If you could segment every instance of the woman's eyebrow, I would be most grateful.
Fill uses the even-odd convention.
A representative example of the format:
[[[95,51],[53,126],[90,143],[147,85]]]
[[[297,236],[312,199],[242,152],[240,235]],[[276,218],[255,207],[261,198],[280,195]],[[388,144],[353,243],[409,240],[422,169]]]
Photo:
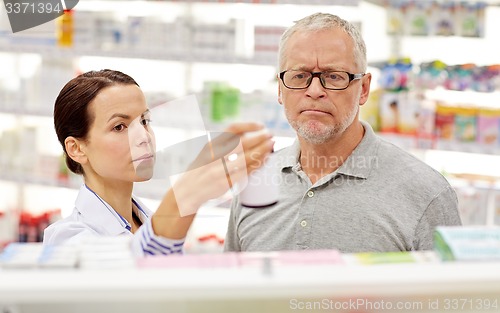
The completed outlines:
[[[115,118],[119,117],[120,118],[126,119],[130,119],[130,116],[122,113],[114,113],[108,120],[108,122]]]
[[[131,119],[131,116],[126,114],[120,113],[114,113],[108,120],[108,122],[115,118],[116,118]],[[150,110],[148,109],[142,113],[141,116],[142,117],[143,117],[148,114],[150,114]]]

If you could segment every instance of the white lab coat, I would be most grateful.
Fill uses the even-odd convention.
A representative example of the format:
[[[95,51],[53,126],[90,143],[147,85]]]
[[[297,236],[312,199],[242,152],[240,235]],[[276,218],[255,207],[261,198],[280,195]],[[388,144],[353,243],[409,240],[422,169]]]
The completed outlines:
[[[151,219],[152,213],[140,200],[135,197],[132,199],[139,209],[135,212],[142,222],[142,226],[133,235],[130,231],[131,225],[108,204],[83,183],[79,191],[72,214],[67,217],[52,224],[44,230],[43,245],[71,244],[77,244],[90,236],[131,236],[132,245],[131,248],[135,256],[152,255],[161,255],[178,253],[182,253],[184,239],[176,240],[166,238],[155,235],[152,228]]]

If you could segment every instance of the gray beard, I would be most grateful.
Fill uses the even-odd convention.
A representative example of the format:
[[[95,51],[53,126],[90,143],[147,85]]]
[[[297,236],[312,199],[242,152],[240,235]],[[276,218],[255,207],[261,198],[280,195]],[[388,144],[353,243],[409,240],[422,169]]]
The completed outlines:
[[[324,127],[322,132],[320,133],[311,130],[311,128],[307,126],[307,123],[301,124],[295,121],[290,121],[287,113],[287,117],[291,126],[293,127],[299,136],[308,142],[315,145],[323,144],[329,140],[344,133],[347,128],[352,124],[359,111],[359,106],[356,106],[351,112],[349,116],[342,122],[334,125],[328,125]]]

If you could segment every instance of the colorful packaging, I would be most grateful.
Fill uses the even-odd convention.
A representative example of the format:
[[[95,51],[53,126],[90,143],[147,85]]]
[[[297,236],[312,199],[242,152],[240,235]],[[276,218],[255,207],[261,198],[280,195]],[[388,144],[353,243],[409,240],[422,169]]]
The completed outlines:
[[[477,132],[476,127],[476,123],[477,109],[470,107],[460,107],[456,108],[455,117],[455,139],[462,141],[468,142],[475,141]]]
[[[444,62],[437,60],[434,61],[420,64],[420,68],[415,80],[415,87],[423,89],[434,89],[445,84],[448,74],[446,70],[447,65]]]
[[[463,91],[468,89],[472,87],[474,80],[473,74],[476,67],[477,66],[471,63],[456,65],[446,67],[447,77],[444,83],[444,88],[452,90]]]
[[[370,252],[356,253],[355,256],[358,262],[365,265],[377,264],[398,263],[415,263],[416,261],[413,253],[408,251],[399,251],[397,252],[380,252],[376,253],[374,252]]]
[[[432,138],[435,133],[435,108],[436,104],[433,100],[423,99],[418,112],[417,123],[417,136],[423,138]]]
[[[477,17],[477,36],[480,37],[484,37],[485,33],[485,13],[487,4],[483,2],[479,2],[478,4],[477,2],[477,13],[476,11]]]
[[[495,192],[493,218],[493,223],[498,226],[500,226],[500,190],[496,190],[493,192]]]
[[[436,107],[435,124],[436,137],[440,139],[450,140],[454,139],[455,125],[455,112],[456,108],[454,107],[443,105],[442,103],[438,103]]]
[[[439,3],[435,1],[432,7],[432,13],[434,25],[433,24],[434,31],[434,35],[441,36],[451,36],[455,35],[456,31],[456,4],[452,2]]]
[[[415,92],[401,92],[399,96],[398,119],[397,132],[403,134],[415,135],[417,131],[418,123],[418,116],[421,104],[421,100],[419,94]]]
[[[498,145],[500,138],[500,109],[486,108],[482,108],[478,110],[477,123],[477,141],[482,144],[489,145]]]
[[[379,105],[381,97],[383,93],[383,89],[378,89],[370,92],[367,102],[361,106],[360,111],[360,119],[365,121],[369,123],[376,132],[380,130],[380,118]]]
[[[465,227],[449,227],[438,226],[434,234],[435,249],[443,261],[491,261],[500,259],[500,227],[487,227],[483,226]]]
[[[211,90],[211,95],[210,99],[211,107],[211,122],[222,122],[227,119],[233,119],[239,116],[240,108],[240,91],[236,88],[227,85],[227,84],[221,82],[219,83],[214,83]]]
[[[406,4],[397,2],[398,1],[393,1],[390,6],[387,7],[387,34],[390,35],[404,34],[404,26],[405,20],[403,12],[405,8]]]
[[[463,2],[458,5],[460,9],[460,24],[459,22],[460,30],[460,35],[466,37],[479,37],[479,33],[480,27],[479,22],[480,22],[479,18],[479,14],[480,4]]]
[[[380,132],[390,132],[394,133],[398,131],[399,117],[399,108],[400,104],[399,95],[401,93],[395,92],[384,92],[380,99]]]
[[[57,42],[58,46],[63,47],[71,47],[73,44],[74,25],[73,14],[73,10],[64,10],[64,14],[57,19]]]
[[[418,113],[417,120],[417,128],[416,132],[417,148],[422,149],[431,149],[435,148],[435,109],[435,102],[431,100],[423,99],[421,103]]]
[[[462,222],[462,224],[466,226],[471,225],[487,225],[487,214],[488,202],[489,190],[486,189],[472,188],[469,186],[462,186],[460,187],[455,187],[457,195],[458,201],[458,208],[459,212]]]
[[[411,1],[407,9],[407,17],[409,17],[405,20],[409,23],[408,27],[409,35],[418,36],[425,36],[429,35],[429,8],[430,2],[424,1]]]

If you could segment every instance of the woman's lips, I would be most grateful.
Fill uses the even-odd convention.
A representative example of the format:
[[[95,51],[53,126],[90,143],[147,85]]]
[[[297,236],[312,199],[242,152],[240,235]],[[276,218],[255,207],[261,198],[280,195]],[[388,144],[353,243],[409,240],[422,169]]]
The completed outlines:
[[[154,155],[152,154],[146,154],[142,156],[133,160],[133,162],[147,160],[153,159],[154,157]]]

